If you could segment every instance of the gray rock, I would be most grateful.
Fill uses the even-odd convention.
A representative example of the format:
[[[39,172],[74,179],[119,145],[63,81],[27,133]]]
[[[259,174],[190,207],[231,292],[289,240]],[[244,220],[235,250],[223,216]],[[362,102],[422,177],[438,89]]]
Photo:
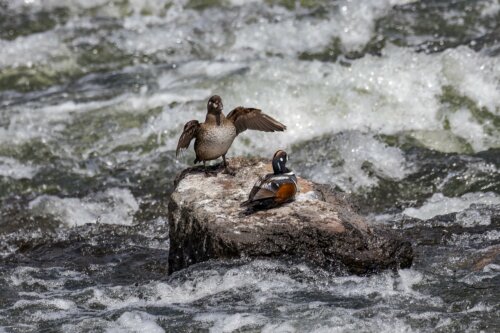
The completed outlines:
[[[236,175],[232,176],[220,173],[215,177],[206,177],[200,167],[186,169],[176,180],[175,189],[169,203],[170,240],[169,271],[171,273],[193,264],[211,259],[221,259],[253,257],[266,258],[286,257],[304,260],[331,270],[361,274],[365,274],[389,268],[405,268],[411,266],[413,255],[411,244],[398,238],[385,230],[379,230],[369,226],[363,217],[359,215],[344,196],[333,191],[327,186],[318,184],[299,178],[300,192],[295,201],[275,209],[260,211],[247,215],[239,204],[246,199],[251,188],[258,177],[272,171],[271,165],[259,159],[234,158],[229,161],[230,166],[236,171]]]

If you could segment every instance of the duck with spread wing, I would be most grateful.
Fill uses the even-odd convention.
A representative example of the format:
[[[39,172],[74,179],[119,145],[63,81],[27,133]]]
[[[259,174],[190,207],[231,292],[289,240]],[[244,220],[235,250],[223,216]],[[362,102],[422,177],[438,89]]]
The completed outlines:
[[[196,155],[194,163],[202,162],[208,175],[205,162],[216,159],[222,156],[225,172],[230,173],[226,159],[226,154],[238,134],[248,129],[270,132],[279,131],[284,131],[286,126],[255,108],[238,107],[231,111],[226,117],[223,112],[223,104],[220,96],[214,95],[208,100],[207,107],[207,113],[205,122],[201,123],[196,120],[192,120],[186,123],[178,143],[176,151],[176,157],[181,150],[188,148],[192,139],[195,139],[194,148]]]

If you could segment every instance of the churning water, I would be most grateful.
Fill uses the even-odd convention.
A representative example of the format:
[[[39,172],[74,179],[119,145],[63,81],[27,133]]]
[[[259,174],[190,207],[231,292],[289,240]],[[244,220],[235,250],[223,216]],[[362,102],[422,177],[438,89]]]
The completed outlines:
[[[358,0],[252,0],[0,0],[0,332],[500,332],[500,1],[496,0]],[[303,263],[280,260],[249,260],[206,262],[167,276],[167,260],[169,245],[166,205],[175,175],[193,161],[192,151],[177,161],[174,155],[175,144],[185,121],[204,118],[206,99],[215,92],[223,97],[226,112],[239,105],[259,107],[289,126],[284,134],[243,133],[234,143],[229,155],[258,155],[269,158],[278,147],[290,151],[290,165],[298,174],[352,193],[360,202],[364,214],[381,227],[392,229],[413,241],[416,256],[413,268],[366,277],[334,275]]]

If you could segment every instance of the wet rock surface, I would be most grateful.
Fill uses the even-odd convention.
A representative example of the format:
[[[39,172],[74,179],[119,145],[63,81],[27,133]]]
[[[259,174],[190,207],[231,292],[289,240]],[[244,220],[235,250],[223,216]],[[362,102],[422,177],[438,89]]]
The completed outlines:
[[[188,168],[177,177],[169,205],[170,243],[169,264],[169,273],[174,272],[196,263],[214,259],[257,257],[287,257],[300,259],[334,271],[365,274],[391,268],[404,268],[412,266],[413,251],[410,243],[392,234],[388,231],[374,228],[360,215],[356,212],[356,208],[343,193],[334,192],[329,186],[321,185],[299,178],[299,193],[295,201],[275,209],[247,214],[239,204],[246,199],[251,188],[259,176],[271,172],[271,166],[267,161],[256,159],[235,158],[228,161],[235,172],[235,177],[221,173],[214,177],[206,177],[201,167]]]

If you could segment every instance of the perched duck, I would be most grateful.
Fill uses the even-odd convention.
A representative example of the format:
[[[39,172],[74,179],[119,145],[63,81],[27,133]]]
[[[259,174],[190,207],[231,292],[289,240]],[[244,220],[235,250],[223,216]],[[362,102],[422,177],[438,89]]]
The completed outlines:
[[[194,149],[196,154],[196,158],[193,163],[203,162],[207,176],[208,174],[205,163],[207,161],[216,159],[222,156],[224,165],[225,171],[229,172],[225,156],[232,143],[236,136],[247,129],[258,130],[267,132],[284,131],[286,126],[269,116],[254,108],[237,107],[229,113],[227,117],[222,113],[223,105],[221,97],[214,95],[208,100],[207,107],[207,113],[205,122],[201,123],[196,120],[192,120],[186,123],[177,145],[176,157],[182,149],[187,149],[192,139],[195,139]]]
[[[297,179],[294,173],[286,167],[286,162],[289,160],[286,152],[282,150],[278,150],[274,155],[272,161],[272,165],[274,173],[268,174],[256,182],[249,195],[249,199],[242,203],[241,206],[245,206],[254,209],[265,209],[272,208],[287,202],[293,201],[297,192]]]

